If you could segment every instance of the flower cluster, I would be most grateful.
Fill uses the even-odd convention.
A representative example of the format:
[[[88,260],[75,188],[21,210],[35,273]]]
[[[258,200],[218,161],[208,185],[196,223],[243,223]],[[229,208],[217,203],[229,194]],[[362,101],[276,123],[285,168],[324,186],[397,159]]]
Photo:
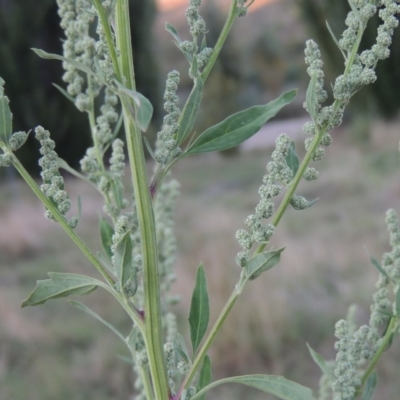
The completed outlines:
[[[206,24],[202,16],[199,15],[198,9],[201,4],[201,0],[190,0],[190,4],[186,12],[186,16],[192,37],[192,41],[184,41],[179,44],[181,50],[187,54],[191,61],[191,66],[189,74],[192,79],[196,78],[201,70],[206,66],[212,54],[213,49],[208,47],[203,47],[199,50],[198,42],[198,38],[206,34]],[[196,58],[196,64],[192,61]]]
[[[389,298],[390,293],[388,287],[391,282],[393,284],[395,297],[400,285],[400,230],[397,215],[394,210],[388,210],[386,217],[392,250],[392,252],[383,254],[382,267],[383,272],[378,276],[377,289],[373,296],[369,325],[363,325],[357,330],[351,328],[348,322],[341,320],[337,322],[335,335],[338,340],[335,345],[336,350],[338,350],[334,372],[335,379],[332,384],[332,388],[334,395],[334,400],[352,400],[361,383],[359,367],[365,362],[372,359],[382,342],[381,329],[387,326],[391,315],[396,315],[398,318],[399,312],[396,308],[396,302],[392,302]]]
[[[63,56],[80,63],[90,68],[92,67],[93,57],[95,50],[95,40],[91,38],[89,33],[91,25],[95,18],[95,14],[91,12],[92,4],[90,0],[57,0],[61,21],[60,25],[65,32],[66,38],[63,42]],[[63,66],[65,72],[62,79],[68,84],[67,90],[70,95],[75,98],[75,104],[80,111],[89,111],[91,101],[87,91],[84,90],[85,80],[82,73],[71,63],[64,61]],[[98,86],[94,80],[92,90]],[[94,91],[98,92],[99,88]]]
[[[254,0],[249,4],[246,5],[246,3],[249,1],[247,0],[239,0],[237,1],[238,15],[240,17],[242,17],[247,15],[247,12],[249,7],[254,1]]]
[[[56,206],[59,212],[64,216],[71,209],[71,202],[64,188],[64,180],[59,171],[59,165],[57,153],[54,151],[55,143],[50,137],[50,133],[39,125],[35,130],[37,140],[39,140],[41,145],[40,152],[42,156],[39,160],[39,164],[42,169],[41,176],[44,182],[41,186],[42,191]],[[77,217],[73,217],[68,221],[70,226],[73,228],[77,225],[78,221]],[[47,218],[55,220],[55,218],[48,209],[45,214]]]
[[[80,162],[82,171],[86,173],[92,182],[100,184],[101,179],[100,172],[102,171],[102,167],[99,162],[98,155],[103,153],[105,148],[108,146],[113,137],[113,133],[110,126],[118,121],[118,114],[115,110],[118,100],[117,96],[110,90],[106,87],[104,99],[104,104],[100,107],[101,115],[96,118],[96,125],[92,132],[95,144],[95,146],[87,149],[86,154]]]
[[[161,290],[166,293],[170,290],[171,283],[175,281],[176,277],[174,271],[174,266],[176,259],[176,253],[177,249],[176,240],[174,232],[174,208],[175,202],[179,194],[179,184],[176,180],[172,179],[163,183],[158,194],[154,208],[156,229],[157,231],[157,241],[159,252],[159,266],[161,285]]]
[[[112,154],[110,160],[110,171],[114,177],[118,179],[122,179],[124,175],[125,163],[124,142],[119,139],[115,139],[112,144]]]
[[[250,250],[254,243],[267,243],[273,235],[275,227],[271,224],[263,224],[261,220],[270,218],[273,215],[275,206],[272,199],[280,194],[283,187],[287,187],[293,179],[293,173],[286,160],[292,141],[290,137],[285,134],[281,134],[276,141],[276,147],[271,156],[272,160],[267,165],[268,174],[263,177],[263,185],[260,187],[259,192],[261,198],[259,203],[255,209],[255,214],[250,215],[245,219],[245,224],[249,231],[242,229],[237,231],[236,238],[243,249],[237,254],[236,261],[239,266],[244,267],[249,259],[250,254]]]
[[[0,167],[9,167],[11,164],[11,156],[7,153],[4,152],[3,154],[0,154]]]
[[[181,149],[177,145],[176,136],[178,132],[179,128],[178,122],[181,112],[178,106],[179,99],[176,93],[179,84],[180,78],[179,72],[174,70],[169,73],[166,83],[166,87],[164,95],[164,101],[165,99],[164,108],[168,113],[164,118],[164,125],[162,130],[157,135],[159,141],[158,145],[159,147],[155,155],[156,161],[162,164],[166,164],[172,157],[176,157],[181,153]]]
[[[195,43],[197,44],[197,38],[202,35],[206,34],[206,24],[204,20],[200,15],[198,11],[202,1],[200,0],[190,0],[189,6],[186,12],[187,21],[190,29],[190,32],[193,38]]]

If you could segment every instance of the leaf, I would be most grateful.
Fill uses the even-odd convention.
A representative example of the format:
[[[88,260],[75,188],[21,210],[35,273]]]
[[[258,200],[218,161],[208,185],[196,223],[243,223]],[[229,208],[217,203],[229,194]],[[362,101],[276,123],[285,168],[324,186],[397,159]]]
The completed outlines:
[[[219,385],[227,383],[239,383],[254,388],[258,389],[264,392],[269,393],[283,400],[316,400],[313,396],[312,390],[299,384],[280,376],[266,375],[248,375],[246,376],[241,376],[222,379],[211,384],[201,390],[194,395],[191,400],[197,400],[201,398],[201,396],[209,390]]]
[[[191,92],[183,110],[181,115],[181,119],[177,136],[177,144],[180,145],[187,137],[191,132],[195,123],[197,115],[200,105],[202,97],[203,86],[203,82],[201,77],[196,78],[194,86]]]
[[[156,160],[155,155],[151,146],[147,138],[143,135],[142,138],[148,152],[154,161]]]
[[[311,207],[312,206],[320,199],[318,198],[317,198],[311,201],[309,201],[301,196],[294,195],[291,200],[290,203],[293,209],[296,210],[304,210]],[[299,204],[295,200],[295,196],[302,198],[303,202],[302,200]]]
[[[215,126],[209,128],[200,135],[190,148],[184,154],[194,154],[206,152],[226,150],[238,145],[258,132],[263,125],[271,118],[275,116],[284,106],[292,102],[297,94],[297,89],[284,93],[276,99],[265,105],[254,106],[248,109],[232,115]]]
[[[129,231],[123,237],[116,247],[114,257],[114,265],[116,273],[122,288],[122,290],[130,280],[132,276],[133,271],[132,258],[132,251],[133,249],[132,242]]]
[[[196,280],[196,284],[192,296],[189,318],[191,342],[192,342],[193,354],[194,355],[207,329],[210,314],[208,293],[207,288],[206,277],[203,264],[200,265],[197,271]]]
[[[252,280],[256,279],[262,273],[270,269],[279,263],[280,259],[280,255],[285,248],[280,248],[282,249],[274,250],[258,254],[249,260],[245,268],[246,269],[247,279]]]
[[[95,312],[81,302],[73,300],[68,300],[68,303],[77,308],[87,313],[102,323],[106,326],[113,332],[125,343],[126,343],[126,341],[123,335],[112,325],[108,322],[106,321]]]
[[[373,394],[375,390],[377,383],[377,376],[376,371],[373,371],[373,372],[368,378],[366,382],[362,397],[362,399],[360,400],[372,400],[373,398]]]
[[[205,387],[211,383],[212,378],[211,365],[211,360],[210,358],[207,354],[204,358],[201,369],[200,370],[198,382],[196,390],[198,392]],[[206,396],[206,394],[205,394],[200,397],[199,396],[199,400],[205,400]]]
[[[119,89],[130,97],[135,102],[136,106],[134,111],[135,119],[140,129],[144,132],[147,130],[152,118],[153,114],[153,107],[150,101],[144,96],[138,92],[127,88],[117,81],[116,82]]]
[[[72,295],[81,295],[88,294],[96,289],[100,286],[105,287],[104,283],[96,279],[83,275],[78,274],[62,273],[48,272],[50,279],[37,281],[37,285],[27,299],[22,303],[22,307],[31,306],[42,304],[51,299],[66,297]]]
[[[176,40],[177,44],[180,44],[182,42],[180,38],[177,30],[173,25],[169,23],[165,23],[165,30],[171,34],[174,38]]]
[[[311,348],[311,347],[307,342],[307,346],[312,357],[314,361],[319,367],[324,374],[328,376],[334,382],[335,378],[331,369],[328,365],[324,358],[321,355]]]
[[[54,83],[51,84],[56,88],[69,100],[73,103],[75,104],[75,98],[68,93],[65,89]]]
[[[310,115],[315,123],[316,123],[318,114],[317,109],[318,102],[317,95],[317,85],[318,81],[316,72],[314,72],[311,78],[306,94],[306,102],[307,110]]]
[[[288,150],[288,153],[286,157],[286,162],[293,174],[293,178],[295,176],[299,168],[300,162],[299,163],[299,158],[297,154],[295,148],[295,144],[293,140]]]
[[[334,42],[342,54],[345,60],[347,60],[347,58],[340,45],[328,22],[329,21],[326,21],[326,25],[329,32]]]
[[[59,60],[70,64],[79,70],[86,73],[87,74],[99,78],[97,74],[90,68],[84,64],[76,61],[56,54],[50,53],[48,53],[40,49],[32,48],[33,51],[40,57],[44,59],[50,59]]]
[[[96,255],[98,259],[105,268],[106,268],[113,276],[115,272],[110,260],[102,253],[98,252],[96,252]]]
[[[3,84],[4,86],[5,82],[0,76],[0,141],[1,141],[7,144],[12,134],[12,119],[13,117],[9,105],[9,100],[7,96],[5,96],[4,91]]]
[[[112,237],[114,234],[114,230],[113,228],[105,218],[101,217],[100,218],[99,223],[100,231],[100,235],[103,249],[108,258],[111,260],[112,256],[112,252],[111,248],[112,244]]]
[[[181,357],[182,360],[189,364],[190,364],[190,360],[183,336],[181,334],[177,333],[175,336],[174,342],[174,346],[177,354]]]
[[[391,281],[390,277],[389,276],[385,270],[384,270],[380,264],[374,257],[370,256],[370,260],[372,264],[376,267],[379,272],[383,275],[390,281]]]

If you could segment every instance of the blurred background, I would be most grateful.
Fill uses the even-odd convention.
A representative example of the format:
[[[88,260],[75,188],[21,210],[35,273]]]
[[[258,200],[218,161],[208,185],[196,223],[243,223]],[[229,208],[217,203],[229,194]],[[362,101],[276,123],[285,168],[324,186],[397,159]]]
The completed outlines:
[[[344,125],[333,133],[334,141],[324,160],[315,166],[322,172],[318,181],[301,185],[300,192],[308,198],[320,198],[313,208],[302,212],[288,211],[274,237],[274,246],[286,246],[281,263],[248,287],[228,319],[226,327],[211,351],[214,377],[252,373],[281,374],[315,389],[320,373],[308,354],[306,342],[328,359],[334,356],[333,326],[336,320],[345,316],[349,305],[358,303],[357,319],[361,323],[367,322],[370,302],[377,276],[365,248],[378,259],[389,249],[383,214],[391,206],[399,211],[400,192],[398,143],[399,131],[400,33],[398,29],[392,47],[392,57],[378,65],[378,82],[359,92],[346,113]],[[195,130],[199,132],[241,109],[268,102],[284,91],[296,87],[300,89],[297,99],[247,143],[233,151],[190,158],[178,164],[172,173],[181,183],[182,194],[177,203],[178,279],[173,289],[183,300],[174,310],[186,335],[188,308],[197,266],[201,260],[206,268],[214,320],[234,287],[240,272],[233,261],[238,247],[233,235],[258,202],[258,191],[276,136],[283,132],[290,134],[302,149],[301,125],[308,119],[302,107],[308,82],[303,59],[304,41],[311,36],[320,44],[324,56],[327,88],[342,69],[343,61],[325,27],[326,19],[339,37],[348,8],[346,0],[256,0],[248,16],[237,21],[206,86],[203,105]],[[2,168],[0,177],[0,400],[129,399],[133,389],[132,368],[118,357],[127,355],[125,349],[106,328],[61,300],[49,302],[40,307],[21,309],[20,304],[33,288],[37,279],[45,279],[47,271],[95,273],[56,225],[43,218],[43,208],[12,170]],[[61,32],[55,0],[22,1],[0,0],[0,75],[4,80],[14,116],[14,130],[29,130],[40,124],[51,131],[60,156],[76,167],[90,142],[87,119],[52,86],[53,82],[62,86],[60,62],[40,60],[29,48],[34,47],[61,54]],[[182,38],[189,37],[185,16],[186,0],[131,0],[132,29],[138,88],[154,104],[155,114],[148,135],[153,140],[163,118],[162,99],[166,74],[174,68],[181,72],[180,96],[183,103],[191,88],[187,64],[164,29],[166,20],[176,26]],[[67,188],[73,200],[80,194],[83,200],[83,219],[77,231],[95,250],[99,250],[98,213],[102,206],[100,197],[83,183],[68,178]],[[395,342],[379,368],[377,399],[398,399],[398,360],[400,345]],[[125,333],[130,332],[129,320],[106,293],[97,292],[82,300]],[[207,23],[209,45],[214,45],[223,24],[230,0],[204,0],[201,12]],[[266,395],[241,387],[231,386],[210,392],[209,399],[269,399]],[[18,154],[28,169],[37,175],[38,146],[32,137]],[[370,24],[362,47],[374,44],[377,19]]]

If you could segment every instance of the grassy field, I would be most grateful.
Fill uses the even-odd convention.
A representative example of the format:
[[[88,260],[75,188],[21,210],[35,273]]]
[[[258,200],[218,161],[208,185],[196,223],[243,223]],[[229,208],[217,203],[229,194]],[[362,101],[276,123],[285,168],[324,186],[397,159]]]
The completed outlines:
[[[370,262],[364,246],[378,259],[384,251],[389,250],[384,215],[386,208],[393,207],[399,211],[400,190],[397,122],[392,124],[374,123],[369,143],[355,143],[349,130],[334,133],[334,144],[318,167],[321,173],[319,181],[302,184],[300,193],[311,199],[320,198],[311,209],[302,212],[288,210],[273,240],[274,246],[286,246],[280,264],[249,286],[228,319],[227,324],[212,350],[214,377],[250,373],[281,374],[315,388],[320,374],[307,352],[306,341],[327,358],[333,357],[333,325],[337,319],[344,317],[350,304],[360,304],[357,315],[361,323],[367,321],[369,304],[377,274]],[[96,273],[75,249],[57,225],[44,219],[42,207],[25,186],[19,183],[7,184],[3,182],[1,187],[0,212],[0,400],[106,400],[129,399],[132,393],[133,379],[130,367],[116,355],[126,355],[125,349],[106,328],[61,300],[51,301],[40,307],[20,309],[20,303],[33,288],[37,279],[46,279],[46,271]],[[228,158],[213,155],[186,160],[177,165],[174,174],[180,181],[182,194],[177,203],[177,233],[180,252],[177,264],[178,279],[172,291],[181,295],[182,303],[174,308],[183,330],[187,334],[188,306],[197,266],[201,260],[206,268],[214,320],[236,283],[240,271],[233,261],[238,247],[234,237],[236,229],[243,227],[243,219],[251,213],[258,200],[257,192],[271,150],[265,149]],[[77,230],[95,251],[99,249],[97,226],[100,198],[82,183],[70,180],[66,183],[73,199],[80,193],[83,199],[83,220]],[[398,399],[398,372],[399,344],[395,343],[379,368],[377,399]],[[82,300],[127,334],[130,328],[129,321],[107,293],[97,292]],[[232,385],[210,393],[208,399],[266,399],[270,397]]]

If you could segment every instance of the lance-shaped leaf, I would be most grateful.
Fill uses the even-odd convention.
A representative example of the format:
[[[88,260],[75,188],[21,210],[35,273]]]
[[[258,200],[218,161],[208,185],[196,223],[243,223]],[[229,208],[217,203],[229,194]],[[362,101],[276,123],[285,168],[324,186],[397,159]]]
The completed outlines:
[[[178,362],[179,361],[179,357],[184,361],[189,364],[190,362],[190,358],[188,354],[188,351],[186,347],[185,341],[182,335],[178,333],[175,336],[174,342],[174,346],[176,353],[177,357],[178,356],[176,361]]]
[[[117,81],[116,82],[119,89],[124,93],[130,97],[134,101],[136,106],[133,112],[135,117],[135,121],[136,121],[140,129],[144,132],[147,130],[152,118],[153,114],[153,107],[150,101],[144,96],[138,92],[127,88]]]
[[[204,131],[184,154],[192,154],[215,151],[219,151],[229,149],[238,145],[258,132],[265,123],[274,116],[285,106],[293,101],[297,93],[295,89],[284,93],[276,99],[265,105],[254,106],[246,110],[234,114],[218,124]]]
[[[0,77],[0,141],[5,142],[3,143],[8,143],[9,139],[12,134],[12,114],[10,110],[8,97],[4,93],[4,84],[5,84],[4,80]]]
[[[127,342],[126,341],[123,335],[112,325],[108,322],[106,321],[95,312],[81,302],[73,300],[68,300],[68,304],[69,303],[73,306],[87,313],[102,323],[118,336],[125,344]]]
[[[182,42],[179,36],[177,29],[171,24],[167,22],[166,24],[165,22],[165,30],[171,34],[177,43],[178,44],[180,44]]]
[[[239,383],[262,391],[273,395],[283,400],[315,400],[312,390],[299,384],[280,376],[264,375],[250,375],[246,376],[241,376],[223,379],[216,381],[202,389],[193,396],[191,400],[198,400],[209,390],[222,384],[231,383]]]
[[[379,272],[383,275],[390,281],[391,281],[390,277],[389,276],[385,270],[384,270],[380,264],[374,257],[370,256],[370,260],[372,264],[376,267]]]
[[[288,150],[288,153],[286,157],[286,162],[288,166],[291,170],[294,178],[299,168],[300,162],[299,163],[299,158],[297,154],[295,149],[295,145],[294,141],[292,141]]]
[[[116,247],[114,257],[114,265],[115,271],[121,285],[121,288],[124,288],[126,284],[130,281],[133,273],[132,256],[132,248],[133,250],[132,242],[129,231],[123,237]]]
[[[196,390],[198,392],[202,389],[204,388],[211,383],[212,378],[211,365],[211,360],[210,358],[207,354],[204,358],[201,369],[200,370],[198,382]],[[205,400],[206,396],[206,392],[205,394],[200,397],[199,396],[199,400]]]
[[[307,342],[307,346],[312,357],[314,361],[320,368],[323,373],[328,376],[333,381],[335,378],[331,368],[330,368],[325,360],[321,355],[311,348],[311,347]]]
[[[306,102],[307,110],[310,115],[315,123],[316,123],[318,114],[317,109],[318,104],[317,91],[317,82],[318,84],[317,74],[314,72],[311,78],[306,94]]]
[[[373,371],[373,372],[369,377],[366,382],[362,397],[362,399],[360,400],[371,400],[373,399],[373,395],[377,384],[377,376],[376,371]]]
[[[99,78],[99,76],[90,68],[84,64],[76,61],[56,54],[50,53],[48,53],[40,49],[32,48],[33,51],[40,57],[44,59],[50,59],[62,61],[70,64],[79,70],[86,73],[87,74]]]
[[[252,280],[256,279],[262,273],[270,269],[279,263],[280,259],[280,255],[285,248],[282,248],[277,250],[271,250],[271,251],[258,254],[251,259],[250,259],[245,268],[247,275],[247,279]]]
[[[105,286],[101,281],[84,275],[76,274],[62,273],[48,272],[50,279],[37,281],[37,286],[29,296],[22,304],[22,307],[31,306],[42,304],[51,299],[66,297],[72,295],[81,295],[88,294],[96,289],[100,286],[104,287]]]
[[[206,277],[203,264],[200,265],[197,271],[196,280],[196,284],[192,296],[189,318],[191,342],[192,342],[193,354],[194,355],[207,329],[210,314],[208,293],[207,288]]]
[[[193,128],[201,102],[203,87],[203,82],[200,76],[195,81],[195,83],[187,101],[183,110],[177,136],[177,144],[180,145],[187,137],[191,132]]]
[[[100,235],[103,249],[108,258],[111,259],[112,255],[112,249],[111,251],[112,241],[112,237],[114,234],[114,230],[107,220],[102,217],[100,217],[99,225],[100,227]]]

